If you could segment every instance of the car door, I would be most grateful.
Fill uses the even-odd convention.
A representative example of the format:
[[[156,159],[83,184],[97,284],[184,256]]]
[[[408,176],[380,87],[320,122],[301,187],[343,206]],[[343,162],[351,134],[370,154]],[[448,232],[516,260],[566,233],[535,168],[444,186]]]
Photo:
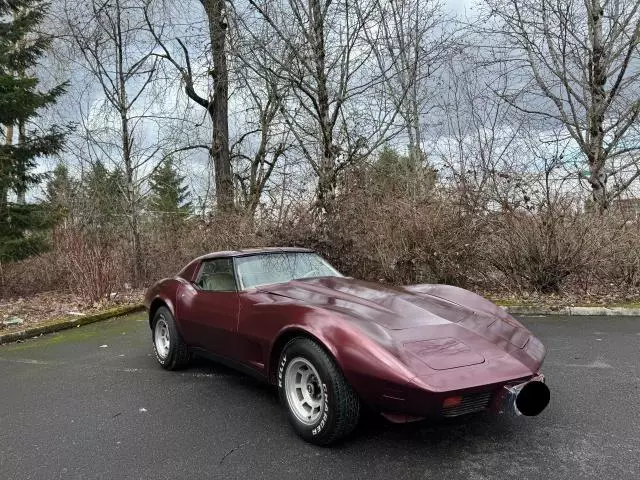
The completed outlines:
[[[188,344],[204,348],[212,353],[225,356],[234,357],[233,346],[236,331],[239,309],[239,298],[231,258],[215,258],[202,261],[192,283],[183,286],[179,293],[179,315],[185,340]]]

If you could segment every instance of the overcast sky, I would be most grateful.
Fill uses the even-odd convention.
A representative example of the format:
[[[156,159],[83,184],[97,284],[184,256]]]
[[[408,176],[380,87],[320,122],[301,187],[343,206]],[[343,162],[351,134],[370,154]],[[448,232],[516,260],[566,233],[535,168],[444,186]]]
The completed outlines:
[[[445,5],[447,5],[450,10],[454,12],[463,12],[471,6],[475,2],[472,0],[444,0]]]

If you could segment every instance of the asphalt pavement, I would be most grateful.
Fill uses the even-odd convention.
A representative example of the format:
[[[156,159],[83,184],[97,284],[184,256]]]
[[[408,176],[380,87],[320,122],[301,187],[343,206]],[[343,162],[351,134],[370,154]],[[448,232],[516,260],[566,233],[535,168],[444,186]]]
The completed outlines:
[[[543,369],[552,393],[550,407],[537,418],[504,418],[485,414],[441,424],[419,423],[395,426],[375,417],[366,419],[351,437],[335,447],[323,448],[306,444],[293,433],[278,403],[274,389],[222,366],[201,360],[184,372],[166,372],[153,359],[150,335],[144,314],[138,314],[33,339],[20,343],[0,346],[0,480],[37,479],[417,479],[640,479],[640,317],[526,317],[521,319],[545,344],[549,353]]]

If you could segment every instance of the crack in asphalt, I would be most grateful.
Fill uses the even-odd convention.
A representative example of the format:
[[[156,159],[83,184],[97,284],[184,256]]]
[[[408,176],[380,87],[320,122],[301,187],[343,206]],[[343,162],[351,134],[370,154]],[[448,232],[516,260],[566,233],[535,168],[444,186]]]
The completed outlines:
[[[248,441],[237,445],[227,452],[222,456],[219,462],[219,465],[223,465],[222,464],[227,457],[236,451],[242,448],[250,443]]]

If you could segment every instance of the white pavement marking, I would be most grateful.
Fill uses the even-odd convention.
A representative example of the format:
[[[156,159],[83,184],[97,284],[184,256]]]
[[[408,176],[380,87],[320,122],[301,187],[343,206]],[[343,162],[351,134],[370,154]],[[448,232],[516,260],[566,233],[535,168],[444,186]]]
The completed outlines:
[[[0,356],[0,361],[12,363],[28,364],[37,365],[66,365],[68,362],[52,361],[48,361],[33,359],[19,359],[1,358]]]
[[[613,366],[603,361],[599,360],[596,360],[588,364],[576,364],[572,363],[566,364],[560,364],[558,365],[563,365],[569,367],[588,368],[599,369],[605,369],[614,368]]]

